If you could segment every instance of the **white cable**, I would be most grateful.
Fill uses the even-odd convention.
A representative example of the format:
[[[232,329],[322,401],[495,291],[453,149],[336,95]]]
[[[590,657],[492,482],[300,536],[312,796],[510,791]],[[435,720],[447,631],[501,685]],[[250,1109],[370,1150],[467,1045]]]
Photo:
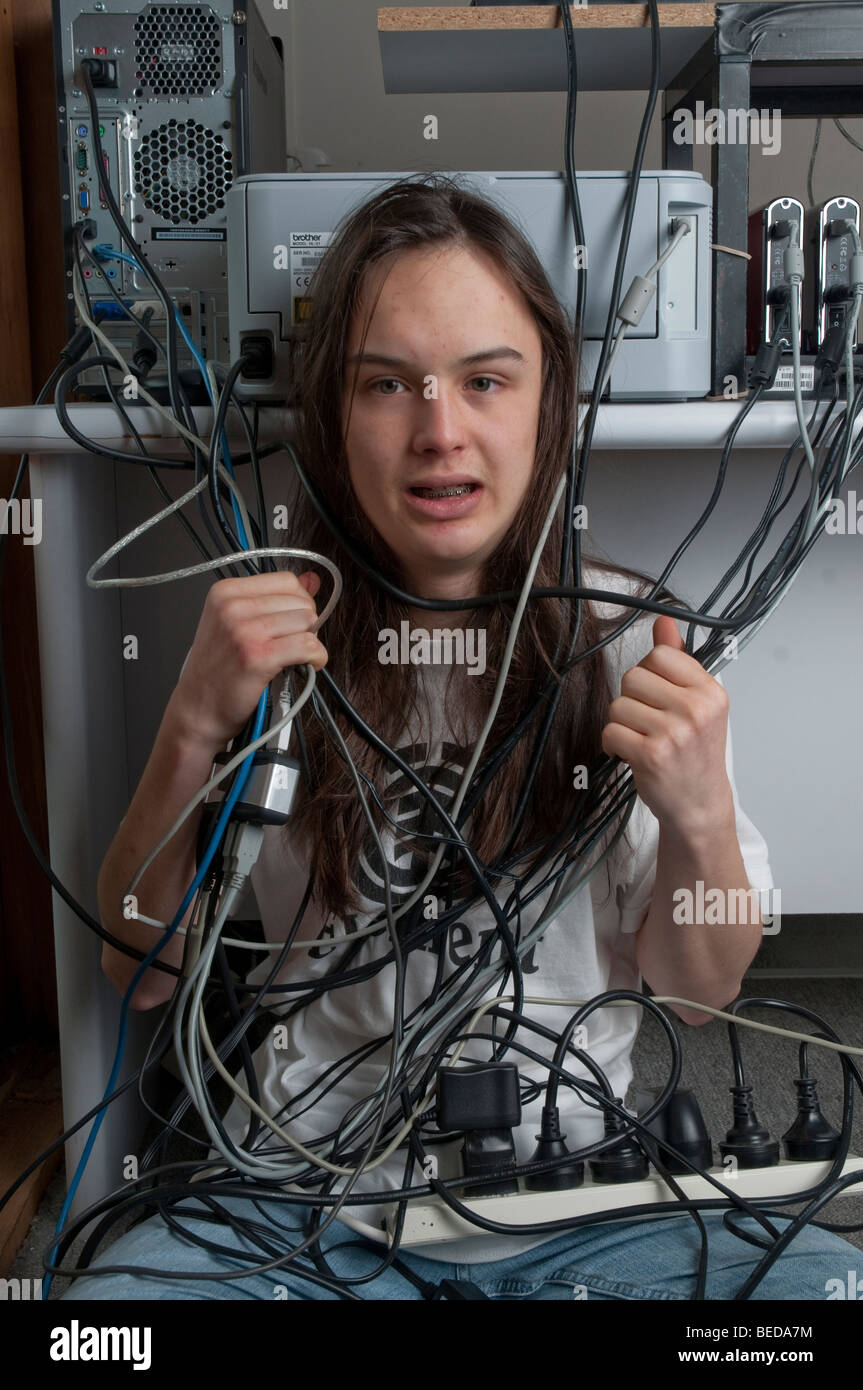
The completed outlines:
[[[131,541],[154,525],[187,499],[183,498],[164,512],[150,519],[104,553],[87,571],[86,582],[92,588],[113,588],[141,587],[166,583],[208,572],[224,565],[245,559],[262,557],[307,559],[327,569],[334,579],[334,584],[341,593],[341,575],[336,566],[326,557],[316,552],[293,547],[257,547],[230,553],[196,565],[173,571],[146,576],[122,577],[96,580],[92,577]],[[334,594],[329,601],[327,607],[317,621],[317,627],[324,621],[324,614],[328,617],[334,607],[335,587]]]
[[[824,1047],[830,1050],[855,1056],[863,1056],[863,1048],[834,1042],[830,1040],[794,1030],[779,1028],[708,1006],[698,1002],[672,996],[651,996],[652,1001],[658,1004],[679,1005],[712,1015],[718,1018],[763,1032],[772,1033],[785,1038]]]
[[[80,290],[80,282],[75,277],[77,265],[73,274],[73,291],[80,316],[99,340],[115,358],[120,366],[129,373],[129,365],[112,342],[87,313],[86,298]],[[168,411],[136,380],[136,392],[156,408],[163,417],[208,458],[208,449],[203,440],[178,423],[173,415]],[[139,534],[184,505],[208,485],[209,479],[205,478],[191,490],[145,525],[128,533],[123,543],[128,543]],[[248,512],[245,501],[233,477],[222,463],[218,463],[218,470],[221,481],[229,488],[240,511],[247,537],[252,534]],[[213,399],[217,404],[220,393],[214,374],[207,373],[215,390]]]
[[[659,269],[670,256],[685,236],[693,233],[689,222],[680,218],[675,218],[680,224],[665,249],[647,272],[645,278],[653,279]]]
[[[682,221],[665,249],[644,276],[636,275],[616,311],[616,315],[621,321],[615,337],[599,393],[601,399],[617,356],[621,348],[627,326],[637,326],[642,320],[645,311],[657,290],[657,273],[686,235],[691,233],[690,223]]]
[[[352,1169],[330,1163],[297,1141],[260,1107],[227,1071],[212,1044],[203,1014],[202,998],[216,944],[233,902],[227,908],[218,912],[212,942],[208,942],[206,970],[198,958],[190,979],[198,976],[190,1013],[188,1057],[183,1059],[183,1071],[194,1078],[196,1095],[200,1106],[208,1097],[200,1071],[195,1043],[194,1023],[214,1066],[247,1107],[292,1148],[318,1167],[322,1165],[335,1174],[348,1177],[354,1183],[363,1172],[384,1162],[400,1144],[413,1123],[415,1114],[407,1121],[405,1130],[397,1135],[376,1159],[370,1160],[371,1145],[375,1142],[385,1117],[382,1110],[366,1155],[361,1164]],[[358,786],[363,809],[379,851],[383,855],[387,905],[387,924],[397,961],[397,970],[402,969],[400,951],[391,905],[389,878],[384,851],[362,788]],[[240,1166],[240,1170],[252,1173],[263,1172],[285,1176],[284,1164],[248,1154]],[[214,1125],[209,1126],[209,1115],[202,1116],[215,1146],[230,1163],[237,1164],[236,1155],[230,1151]],[[391,1088],[397,1057],[392,1047],[388,1069],[387,1092]],[[247,863],[256,856],[263,834],[261,830],[254,847],[244,856]],[[236,872],[229,882],[238,892],[243,880]],[[186,989],[178,1005],[178,1014],[182,1012],[189,993]],[[242,855],[242,837],[236,859],[235,865]],[[183,1031],[175,1028],[175,1041]],[[395,1037],[396,1019],[394,1015],[392,1032]],[[394,996],[394,1010],[399,993],[398,989]]]
[[[284,717],[239,751],[203,787],[198,790],[154,849],[150,851],[136,872],[127,890],[127,896],[132,893],[143,875],[201,801],[254,752],[261,747],[294,717],[310,698],[315,685],[316,671],[310,664],[306,669],[309,673],[304,687],[297,700]],[[156,922],[136,916],[136,920],[145,920],[148,925],[155,925],[166,929],[169,924]]]
[[[136,872],[127,890],[126,897],[131,895],[146,870],[202,800],[251,754],[270,741],[289,723],[310,698],[315,684],[316,674],[313,666],[307,666],[308,675],[306,685],[294,704],[290,706],[285,715],[242,749],[192,797],[171,827],[147,856]],[[333,593],[311,629],[316,632],[330,615],[341,595],[342,581],[339,569],[325,557],[315,552],[286,547],[276,550],[269,548],[237,553],[248,556],[270,554],[291,558],[305,558],[313,560],[329,570],[333,577]],[[131,914],[147,924],[165,929],[169,925],[148,917]],[[97,566],[106,562],[110,554],[96,562]],[[96,585],[111,584],[117,581],[98,581]],[[94,566],[88,573],[88,583],[93,570]],[[212,567],[209,561],[205,568]],[[155,582],[164,582],[162,577]]]
[[[117,348],[88,314],[85,296],[78,279],[77,262],[73,268],[72,283],[74,300],[80,317],[124,370],[129,375],[129,365]],[[175,417],[136,380],[136,392],[160,413],[171,426],[200,450],[206,459],[209,450],[202,440],[177,421]]]
[[[788,246],[783,257],[783,265],[790,287],[791,341],[792,348],[794,400],[798,424],[811,472],[815,474],[816,464],[803,409],[801,382],[800,337],[800,299],[804,274],[804,262],[802,246]]]

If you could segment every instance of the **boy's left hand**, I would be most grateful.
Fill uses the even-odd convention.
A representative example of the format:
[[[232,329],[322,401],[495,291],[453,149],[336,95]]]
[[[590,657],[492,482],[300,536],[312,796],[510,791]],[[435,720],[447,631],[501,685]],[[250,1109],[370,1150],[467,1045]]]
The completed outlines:
[[[607,754],[618,756],[630,765],[639,796],[664,826],[689,834],[734,822],[733,798],[725,761],[729,699],[725,690],[685,648],[685,643],[672,616],[658,616],[653,625],[654,649],[622,677],[621,695],[611,702],[608,722],[602,732],[602,747]]]

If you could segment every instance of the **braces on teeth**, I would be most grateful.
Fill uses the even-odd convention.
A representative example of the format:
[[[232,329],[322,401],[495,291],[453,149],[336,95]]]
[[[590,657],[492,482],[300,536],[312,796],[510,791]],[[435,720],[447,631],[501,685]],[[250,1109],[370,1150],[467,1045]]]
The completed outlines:
[[[469,493],[472,489],[473,485],[456,485],[446,489],[419,488],[415,489],[422,495],[432,498],[451,496],[458,496]]]

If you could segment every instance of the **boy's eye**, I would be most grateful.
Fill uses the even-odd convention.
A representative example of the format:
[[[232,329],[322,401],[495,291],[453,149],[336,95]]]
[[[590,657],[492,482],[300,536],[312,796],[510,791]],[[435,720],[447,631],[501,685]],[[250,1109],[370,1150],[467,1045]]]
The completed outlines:
[[[403,384],[396,378],[384,378],[372,383],[372,389],[377,390],[384,395],[392,395],[397,394],[397,389],[388,388],[398,388]],[[498,384],[493,378],[486,376],[479,376],[471,379],[470,384],[476,386],[477,383],[482,383],[484,388],[479,390],[479,394],[491,394],[491,389]]]

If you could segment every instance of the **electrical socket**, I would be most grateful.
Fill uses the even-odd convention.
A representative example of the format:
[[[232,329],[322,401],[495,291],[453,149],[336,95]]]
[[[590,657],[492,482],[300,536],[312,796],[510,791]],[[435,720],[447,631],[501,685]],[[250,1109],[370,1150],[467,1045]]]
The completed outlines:
[[[600,1213],[618,1208],[633,1208],[657,1202],[675,1202],[675,1194],[656,1173],[635,1182],[598,1183],[589,1178],[578,1188],[553,1191],[521,1191],[517,1194],[480,1197],[468,1194],[458,1195],[461,1203],[489,1220],[519,1226]],[[768,1197],[794,1200],[795,1194],[817,1186],[833,1167],[830,1161],[781,1162],[766,1169],[732,1169],[718,1166],[708,1170],[712,1177],[736,1194],[749,1199]],[[436,1243],[483,1234],[483,1228],[468,1221],[436,1197],[408,1203],[401,1240],[405,1246]],[[675,1177],[687,1198],[722,1198],[722,1193],[698,1173]],[[862,1159],[850,1154],[841,1170],[843,1175],[863,1170]],[[387,1233],[392,1236],[396,1218],[394,1206],[387,1214]],[[859,1187],[851,1185],[838,1195],[859,1195]],[[619,1220],[631,1219],[624,1210]]]

